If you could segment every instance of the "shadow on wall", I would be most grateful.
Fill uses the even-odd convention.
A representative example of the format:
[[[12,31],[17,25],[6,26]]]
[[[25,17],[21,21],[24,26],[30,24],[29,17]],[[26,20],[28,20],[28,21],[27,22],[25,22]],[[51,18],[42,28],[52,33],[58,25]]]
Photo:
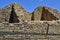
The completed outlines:
[[[14,9],[14,5],[12,5],[12,10],[10,16],[9,23],[19,23],[19,21],[18,17],[15,12]]]
[[[53,14],[43,7],[42,16],[41,14],[41,18],[42,22],[44,20],[50,21],[55,20],[60,20],[53,15]]]
[[[43,21],[48,20],[46,21],[58,20],[60,20],[58,18],[54,16],[51,12],[48,12],[50,11],[44,8],[46,7],[43,7],[41,18],[41,20],[38,16],[39,20]],[[12,5],[12,8],[9,20],[9,23],[19,23],[19,21],[18,17],[15,12],[14,7],[14,5]],[[36,17],[34,17],[36,14],[35,15],[33,11],[31,18],[31,22],[32,21],[36,20],[34,18]],[[37,12],[37,14],[38,14],[38,13]],[[37,20],[37,17],[36,18]]]
[[[33,11],[31,18],[32,21],[34,21],[34,13]]]
[[[45,7],[42,8],[41,20],[40,17],[38,17],[40,14],[37,13],[35,14],[35,12],[33,12],[31,17],[31,21],[37,20],[37,19],[42,21],[46,21],[47,20],[47,21],[52,21],[52,20],[59,20],[59,18],[58,18],[53,15],[53,13],[52,13],[49,10],[45,9]],[[36,17],[34,17],[35,15]],[[38,15],[37,14],[38,14]],[[38,17],[38,18],[37,17]],[[36,18],[36,19],[35,19]]]

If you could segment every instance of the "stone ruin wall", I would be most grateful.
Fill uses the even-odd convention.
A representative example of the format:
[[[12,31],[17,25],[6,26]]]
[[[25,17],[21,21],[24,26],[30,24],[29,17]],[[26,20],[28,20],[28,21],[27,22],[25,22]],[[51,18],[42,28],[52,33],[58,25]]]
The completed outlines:
[[[60,20],[56,20],[58,21],[34,21],[30,22],[18,23],[12,23],[14,24],[10,23],[0,23],[0,40],[12,40],[10,39],[15,40],[60,40]]]
[[[33,21],[41,20],[42,21],[49,21],[56,20],[60,20],[60,13],[57,12],[59,11],[53,10],[50,8],[43,6],[39,6],[41,7],[37,7],[32,13],[31,20]],[[33,19],[34,19],[35,20],[33,20]]]
[[[37,8],[32,14],[30,14],[27,12],[20,6],[16,4],[14,4],[14,9],[11,4],[10,6],[9,6],[1,10],[0,11],[0,40],[60,40],[60,14],[56,11],[52,9],[44,7],[45,6]],[[15,19],[18,19],[19,21],[18,23]],[[10,18],[14,19],[13,20],[12,22]],[[8,10],[8,11],[7,12],[7,10]],[[12,15],[11,16],[11,14],[12,14]],[[48,14],[48,15],[47,16],[47,14]],[[10,22],[9,23],[9,21],[10,21]],[[13,23],[13,21],[14,21],[14,22]],[[22,21],[23,21],[23,22],[22,23]]]

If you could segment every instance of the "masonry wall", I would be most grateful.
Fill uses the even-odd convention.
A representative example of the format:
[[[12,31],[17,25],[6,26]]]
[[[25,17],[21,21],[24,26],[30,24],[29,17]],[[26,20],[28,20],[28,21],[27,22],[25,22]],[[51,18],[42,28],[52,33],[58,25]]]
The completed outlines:
[[[8,23],[0,23],[0,40],[60,40],[60,20],[56,21],[34,21],[30,22],[18,23],[12,23],[14,24]]]

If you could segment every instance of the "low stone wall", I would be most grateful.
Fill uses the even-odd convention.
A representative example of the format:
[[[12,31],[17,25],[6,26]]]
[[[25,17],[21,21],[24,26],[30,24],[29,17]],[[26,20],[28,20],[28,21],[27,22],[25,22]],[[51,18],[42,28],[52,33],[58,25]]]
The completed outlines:
[[[12,23],[14,24],[8,23],[0,23],[0,40],[60,40],[60,20],[56,20],[58,21],[34,21],[30,22],[18,23]]]

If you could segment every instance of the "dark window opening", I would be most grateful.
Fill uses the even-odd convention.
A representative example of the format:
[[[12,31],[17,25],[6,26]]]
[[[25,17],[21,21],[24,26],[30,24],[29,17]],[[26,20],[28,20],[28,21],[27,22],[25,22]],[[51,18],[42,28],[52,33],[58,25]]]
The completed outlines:
[[[43,7],[42,16],[41,14],[41,18],[42,22],[44,20],[50,21],[55,20],[60,20],[53,15],[53,14]]]
[[[14,5],[12,5],[12,10],[10,16],[9,23],[19,23],[18,17],[17,16],[14,10]]]

